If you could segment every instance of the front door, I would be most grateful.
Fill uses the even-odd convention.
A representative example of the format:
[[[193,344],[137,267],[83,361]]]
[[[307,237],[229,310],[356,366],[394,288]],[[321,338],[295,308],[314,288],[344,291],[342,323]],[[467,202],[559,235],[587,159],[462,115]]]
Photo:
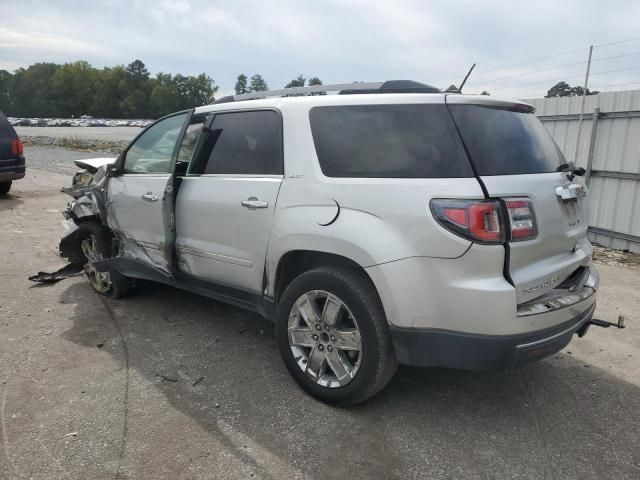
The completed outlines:
[[[179,269],[185,273],[201,279],[261,294],[266,252],[278,193],[283,176],[282,123],[280,113],[273,110],[255,110],[216,114],[201,141],[201,145],[190,165],[189,174],[183,178],[176,200],[176,249]]]
[[[110,228],[140,248],[139,252],[144,255],[143,259],[157,267],[168,270],[164,252],[165,239],[165,196],[170,193],[169,183],[174,157],[177,153],[177,143],[189,113],[181,113],[161,120],[150,127],[132,143],[125,153],[122,174],[111,178],[108,185],[107,220]]]

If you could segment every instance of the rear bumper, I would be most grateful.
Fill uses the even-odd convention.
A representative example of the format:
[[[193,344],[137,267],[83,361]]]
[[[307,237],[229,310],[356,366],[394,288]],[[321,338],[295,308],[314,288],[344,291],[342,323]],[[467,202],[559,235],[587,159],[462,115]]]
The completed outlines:
[[[20,157],[14,159],[0,160],[0,183],[6,182],[23,178],[26,170],[24,157]]]
[[[546,329],[520,334],[503,336],[474,334],[432,329],[399,328],[395,327],[390,328],[392,340],[399,363],[414,366],[434,366],[478,371],[514,368],[536,361],[553,354],[565,347],[571,340],[573,335],[587,322],[592,318],[595,308],[595,301],[588,309],[577,314],[570,320]]]

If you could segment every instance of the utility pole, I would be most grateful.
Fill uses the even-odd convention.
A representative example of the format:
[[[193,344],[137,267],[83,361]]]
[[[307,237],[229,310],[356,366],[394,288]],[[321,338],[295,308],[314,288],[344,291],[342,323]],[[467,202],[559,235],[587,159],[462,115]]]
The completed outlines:
[[[591,63],[593,49],[593,45],[590,45],[587,66],[583,91],[581,103],[581,107],[580,114],[578,122],[578,128],[576,140],[576,146],[575,151],[574,162],[577,166],[579,151],[582,125],[585,105]]]

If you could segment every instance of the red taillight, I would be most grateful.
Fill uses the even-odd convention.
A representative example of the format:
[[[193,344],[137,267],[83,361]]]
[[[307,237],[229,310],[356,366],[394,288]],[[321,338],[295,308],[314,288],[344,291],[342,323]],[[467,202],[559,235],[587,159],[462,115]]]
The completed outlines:
[[[537,227],[533,207],[530,201],[526,200],[516,199],[505,201],[507,207],[511,230],[511,241],[518,241],[529,240],[537,237]]]
[[[503,202],[507,210],[506,215],[500,200],[469,200],[447,199],[432,199],[430,205],[434,216],[438,222],[449,230],[465,238],[479,243],[500,244],[506,241],[521,241],[533,239],[537,236],[537,227],[533,207],[530,201],[525,199],[507,199]],[[505,228],[504,222],[508,219],[510,228]]]
[[[19,156],[23,155],[23,144],[20,139],[16,137],[12,142],[12,155],[16,157]]]
[[[500,205],[499,201],[473,200],[433,199],[430,204],[433,214],[437,221],[451,231],[461,236],[480,243],[487,243],[491,244],[504,243],[505,239],[505,233],[502,223],[502,215],[500,215]]]

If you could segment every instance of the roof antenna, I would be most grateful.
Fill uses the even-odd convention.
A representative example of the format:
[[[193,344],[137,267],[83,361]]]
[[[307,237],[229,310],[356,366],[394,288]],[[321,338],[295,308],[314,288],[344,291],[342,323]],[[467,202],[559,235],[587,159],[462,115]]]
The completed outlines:
[[[475,68],[476,64],[474,63],[468,72],[463,81],[458,89],[458,93],[462,93],[462,90],[474,68]]]

